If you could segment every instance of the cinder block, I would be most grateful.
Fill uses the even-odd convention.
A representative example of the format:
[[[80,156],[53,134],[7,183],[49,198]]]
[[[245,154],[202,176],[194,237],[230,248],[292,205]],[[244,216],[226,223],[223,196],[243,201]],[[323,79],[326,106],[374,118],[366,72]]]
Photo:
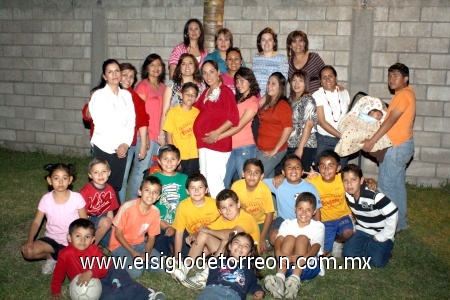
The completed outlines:
[[[44,97],[40,96],[28,95],[24,97],[24,100],[25,106],[30,107],[43,107],[44,105]]]
[[[16,139],[16,132],[15,130],[3,129],[1,130],[0,131],[0,141],[15,141]]]
[[[20,57],[23,55],[22,52],[22,46],[10,46],[4,45],[3,48],[3,56],[6,57]]]
[[[418,177],[416,183],[414,184],[421,186],[438,187],[442,184],[446,183],[448,182],[444,179],[434,178],[428,178]]]
[[[86,72],[84,73],[83,74],[83,83],[86,84],[90,84],[91,82],[91,73]]]
[[[43,71],[43,82],[56,83],[61,83],[63,82],[63,78],[64,72],[58,71]]]
[[[430,116],[442,116],[444,107],[444,102],[440,101],[436,102],[430,101],[417,101],[416,104],[416,113],[417,115]]]
[[[326,14],[326,7],[316,6],[309,7],[305,6],[307,7],[300,7],[299,6],[297,15],[299,20],[325,20]]]
[[[73,59],[54,59],[52,60],[53,68],[54,70],[71,71],[73,70]]]
[[[450,102],[446,102],[445,104],[444,102],[444,116],[450,116]]]
[[[441,143],[443,148],[445,148],[450,149],[450,134],[442,133],[442,138]]]
[[[383,82],[384,78],[384,74],[383,69],[379,68],[371,68],[370,78],[370,82]]]
[[[84,30],[84,24],[82,20],[64,20],[60,23],[62,23],[62,32],[73,32],[71,33],[78,32],[83,32]]]
[[[75,136],[75,145],[77,145],[84,148],[90,148],[90,138],[86,129],[86,134],[81,136],[79,135]],[[90,153],[90,152],[91,151],[87,152]]]
[[[430,55],[428,54],[408,54],[400,53],[399,56],[399,61],[403,63],[409,67],[410,68],[429,68],[430,66]]]
[[[42,57],[42,47],[40,46],[22,46],[22,53],[24,57]]]
[[[62,47],[60,46],[42,46],[43,55],[42,56],[46,58],[62,58]]]
[[[372,42],[373,40],[372,51],[375,52],[386,52],[387,38],[385,37],[373,37]]]
[[[31,131],[16,130],[16,138],[18,142],[23,142],[34,143],[35,141],[35,132]]]
[[[36,108],[35,111],[35,115],[36,119],[49,120],[54,120],[54,110],[52,109],[40,108]]]
[[[435,37],[439,37],[448,38],[450,35],[450,23],[433,23],[432,30],[432,36]]]
[[[45,97],[44,107],[47,108],[55,109],[60,108],[64,108],[64,101],[62,97]]]
[[[414,159],[410,164],[406,171],[407,176],[412,176],[431,177],[435,177],[436,168],[436,164],[435,163],[425,162],[418,161]]]
[[[128,33],[146,33],[150,32],[150,20],[129,20],[128,23]]]
[[[73,96],[73,87],[72,85],[60,84],[55,84],[54,87],[54,96]]]
[[[431,68],[436,69],[446,69],[446,70],[450,69],[450,55],[442,55],[432,54],[431,57],[431,65],[430,63]]]
[[[141,8],[139,7],[132,7],[128,8],[124,8],[120,10],[120,19],[135,20],[137,20],[142,19],[141,14]]]
[[[38,20],[30,20],[32,19],[25,21],[21,21],[21,31],[24,32],[37,33],[42,32],[42,21]]]
[[[127,57],[130,59],[140,59],[144,58],[150,53],[155,52],[150,50],[148,47],[128,47],[127,50]]]
[[[79,121],[75,122],[64,122],[64,131],[62,131],[66,134],[74,134],[78,135],[83,132],[84,132],[84,125]]]
[[[420,17],[420,7],[416,7],[412,6],[410,7],[391,7],[389,10],[389,20],[392,21],[419,21]]]
[[[128,27],[128,22],[125,20],[108,20],[107,24],[109,33],[123,33],[128,31],[127,25]]]
[[[12,44],[12,34],[10,33],[0,33],[0,42],[2,45],[7,44]]]
[[[26,95],[30,95],[34,94],[34,88],[33,84],[29,83],[15,82],[14,85],[14,93],[19,94]]]
[[[92,32],[92,21],[90,20],[85,20],[83,23],[83,32],[90,33]]]
[[[334,60],[335,52],[333,51],[317,51],[317,52],[324,62],[325,64],[334,65]]]
[[[227,5],[224,10],[224,17],[223,15],[224,20],[240,20],[242,15],[242,6],[231,6]],[[234,23],[232,22],[227,22],[226,27],[227,28],[229,28],[230,23]],[[235,32],[233,31],[232,31],[233,33]]]
[[[450,86],[429,86],[428,88],[427,95],[427,99],[432,100],[446,101],[450,101]]]
[[[450,118],[440,117],[425,117],[424,126],[424,130],[426,131],[439,132],[444,132],[449,133],[450,131]]]
[[[243,7],[242,15],[242,19],[245,20],[266,20],[268,19],[269,11],[267,7],[259,6],[250,6],[246,7]]]
[[[25,121],[25,127],[27,131],[31,132],[44,131],[45,127],[45,120],[27,119]]]
[[[401,22],[400,36],[419,37],[427,37],[431,36],[431,28],[432,23],[428,23],[420,22],[422,23],[414,22]]]
[[[374,21],[387,21],[389,16],[389,8],[384,6],[376,6],[373,8],[374,12]]]
[[[413,128],[414,132],[421,131],[425,130],[424,129],[424,117],[420,116],[416,116],[414,121],[414,125]]]
[[[414,80],[415,84],[420,84],[441,85],[445,85],[445,81],[446,71],[442,70],[443,71],[433,70],[415,70],[414,73]]]
[[[308,34],[317,35],[336,35],[337,33],[337,22],[325,21],[312,21],[308,23]]]
[[[141,11],[142,19],[147,20],[161,19],[165,19],[166,18],[165,7],[160,7],[155,6],[151,7],[142,7]]]
[[[325,36],[325,50],[335,50],[350,51],[350,37],[348,36]]]
[[[293,20],[297,19],[297,10],[292,8],[293,7],[270,7],[268,16],[270,21],[271,20]]]
[[[373,33],[374,36],[387,36],[394,37],[399,36],[400,28],[400,23],[396,22],[374,22],[374,26]]]
[[[10,8],[0,8],[0,20],[12,20],[12,9]]]
[[[427,162],[442,163],[446,163],[450,164],[450,149],[434,148],[422,147],[421,152],[421,161]]]
[[[387,38],[387,51],[390,52],[416,52],[417,46],[417,39],[415,38],[398,37],[394,38]]]
[[[0,70],[0,80],[3,81],[10,81],[14,82],[19,81],[23,81],[23,71],[18,69],[19,70]]]
[[[350,53],[345,51],[336,51],[335,54],[335,64],[341,66],[348,66],[349,64],[349,57]]]
[[[31,41],[33,41],[33,34],[31,33],[18,33],[14,34],[14,44],[17,45],[26,45],[35,44]]]
[[[352,26],[351,22],[338,22],[338,25],[337,34],[342,36],[343,35],[351,35],[352,31]]]
[[[70,109],[81,110],[87,101],[89,97],[89,89],[86,89],[83,93],[83,95],[79,97],[65,97],[64,100],[64,108],[66,109]]]
[[[11,106],[24,106],[25,104],[25,97],[24,95],[14,94],[7,94],[5,95],[4,96],[4,105]]]
[[[45,132],[36,132],[36,143],[41,144],[50,145],[54,145],[55,143],[55,133]]]
[[[46,152],[53,154],[63,154],[64,150],[64,147],[62,146],[58,146],[51,144],[44,144],[40,146],[37,146],[42,149]]]
[[[32,34],[32,44],[37,45],[47,45],[52,44],[52,35],[47,33],[36,33]]]
[[[42,82],[43,78],[42,71],[36,70],[28,70],[23,72],[23,77],[25,82]]]
[[[181,43],[182,41],[182,34],[184,26],[184,24],[183,23],[183,27],[174,27],[174,22],[171,20],[152,20],[150,25],[151,27],[151,31],[149,32],[156,33],[171,33],[178,32],[180,40]],[[185,23],[185,22],[186,21],[182,22]]]
[[[90,8],[79,7],[81,8],[76,8],[72,11],[74,11],[74,18],[78,20],[88,20],[92,19],[92,9]]]
[[[243,21],[227,21],[226,24],[226,28],[230,29],[232,32],[235,39],[235,34],[250,34],[252,31],[252,21],[247,21],[241,20]]]
[[[20,109],[22,108],[16,108],[9,106],[1,105],[0,108],[0,117],[16,117],[16,110]]]
[[[29,20],[33,19],[33,17],[32,10],[19,8],[18,9],[17,7],[13,9],[13,19],[16,20],[22,21],[23,20]]]
[[[55,137],[55,141],[57,145],[71,146],[75,146],[75,137],[74,135],[60,134],[56,134]]]
[[[292,21],[287,21],[281,20],[280,23],[280,32],[282,32],[288,34],[293,31],[296,30],[300,30],[305,32],[306,34],[308,27],[308,22],[306,21],[296,21],[298,20]],[[311,43],[309,35],[308,37],[309,43]]]
[[[257,35],[264,29],[268,27],[271,28],[279,35],[280,32],[279,29],[280,26],[279,21],[259,20],[254,20],[252,23],[252,33],[254,34],[253,39],[255,42],[256,44]],[[279,41],[280,43],[280,38]]]
[[[324,48],[324,42],[325,36],[318,36],[310,35],[312,36],[308,36],[309,45],[309,49],[310,51],[319,50],[323,50]]]
[[[371,83],[369,86],[369,90],[368,94],[375,97],[379,98],[383,100],[392,98],[392,96],[389,92],[388,85],[384,83],[379,84]]]
[[[387,68],[393,64],[397,62],[398,56],[396,53],[379,53],[376,52],[372,53],[372,67],[378,67]]]
[[[91,44],[91,34],[87,33],[75,33],[73,37],[73,45],[77,45],[90,46]]]
[[[439,179],[444,179],[444,182],[448,182],[448,181],[450,178],[450,165],[448,164],[437,164],[437,166],[436,177]]]
[[[63,75],[63,81],[64,83],[73,84],[84,84],[84,79],[83,75],[85,75],[81,72],[77,72],[73,71],[74,72],[64,72]]]
[[[203,20],[203,14],[204,12],[203,1],[202,4],[198,6],[193,6],[190,8],[191,12],[190,16],[195,16],[201,20]]]
[[[108,33],[107,36],[107,43],[110,47],[118,44],[118,35],[115,33]]]
[[[441,141],[441,134],[439,133],[429,132],[417,131],[415,132],[414,133],[414,143],[416,147],[440,147]]]
[[[80,111],[76,110],[62,109],[55,109],[55,114],[54,112],[55,118],[55,120],[60,121],[68,122],[72,122],[79,121],[80,119]],[[62,100],[59,102],[63,102]]]
[[[6,119],[7,127],[8,129],[19,130],[24,130],[25,128],[25,123],[23,119],[15,118],[8,118]]]
[[[422,7],[421,17],[421,21],[443,22],[448,22],[449,20],[450,11],[450,7],[444,7],[438,6],[440,7],[435,6],[437,7]]]
[[[52,59],[46,58],[35,58],[33,59],[32,60],[32,68],[35,70],[52,70],[53,68],[53,64]],[[30,64],[27,61],[26,65]],[[45,55],[45,50],[44,52],[44,57]]]
[[[46,33],[61,32],[62,32],[62,21],[60,20],[42,20],[42,32]]]
[[[79,58],[83,58],[84,52],[84,47],[76,46],[63,46],[62,49],[62,57],[67,58],[74,58],[72,59]]]
[[[143,46],[164,46],[164,36],[163,34],[147,33],[142,33],[144,34],[140,34],[140,45]]]
[[[352,20],[353,8],[350,6],[328,6],[326,13],[326,19],[329,20]]]
[[[447,38],[419,38],[418,41],[418,50],[419,52],[430,53],[448,53],[449,43],[449,39]]]
[[[48,132],[60,133],[64,133],[64,122],[60,121],[46,120],[45,123],[45,131]]]
[[[426,98],[427,90],[427,86],[425,85],[414,85],[413,87],[415,92],[416,100],[429,100]]]
[[[16,107],[15,110],[15,117],[19,118],[30,119],[34,119],[36,116],[36,110],[35,108],[27,107]]]

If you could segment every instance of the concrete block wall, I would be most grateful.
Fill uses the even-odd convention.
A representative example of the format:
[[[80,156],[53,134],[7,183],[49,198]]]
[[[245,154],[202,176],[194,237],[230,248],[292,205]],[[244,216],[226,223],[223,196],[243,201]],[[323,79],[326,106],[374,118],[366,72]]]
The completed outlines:
[[[90,88],[97,84],[100,78],[102,61],[110,57],[133,63],[139,70],[144,59],[150,53],[159,53],[166,62],[173,47],[182,41],[182,30],[187,18],[203,18],[203,0],[174,1],[138,0],[121,1],[45,0],[25,0],[17,4],[10,1],[0,0],[0,145],[23,151],[39,148],[53,152],[89,154],[88,130],[83,127],[80,110],[88,99]],[[391,98],[387,88],[387,68],[399,60],[411,68],[410,82],[416,91],[418,109],[415,126],[416,154],[407,172],[409,182],[437,185],[448,180],[450,171],[450,72],[449,68],[450,2],[438,0],[411,1],[369,0],[302,0],[225,0],[224,25],[233,31],[235,46],[241,48],[246,64],[251,67],[251,58],[256,52],[256,36],[265,27],[270,26],[278,33],[279,51],[286,54],[286,37],[293,30],[300,29],[308,34],[311,50],[319,53],[326,63],[336,66],[340,83],[346,86],[352,96],[361,89],[388,102]],[[378,169],[370,160],[364,160],[364,170],[367,175],[376,177]]]

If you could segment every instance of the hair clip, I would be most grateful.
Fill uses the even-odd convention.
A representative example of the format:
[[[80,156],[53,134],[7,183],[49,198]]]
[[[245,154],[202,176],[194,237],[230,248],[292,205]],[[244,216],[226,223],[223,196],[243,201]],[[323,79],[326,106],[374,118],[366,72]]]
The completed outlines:
[[[254,241],[254,245],[258,245],[258,242],[256,241]]]
[[[238,231],[234,230],[236,231],[233,231],[234,235],[237,235]]]

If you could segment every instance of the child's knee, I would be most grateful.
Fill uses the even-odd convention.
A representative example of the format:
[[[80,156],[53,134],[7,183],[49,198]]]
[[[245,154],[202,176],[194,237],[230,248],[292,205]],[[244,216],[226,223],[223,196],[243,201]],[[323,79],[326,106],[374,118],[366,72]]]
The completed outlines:
[[[353,236],[354,232],[352,229],[347,229],[343,231],[341,235],[343,239],[348,240],[349,238]]]
[[[100,219],[99,226],[99,227],[108,228],[110,228],[112,225],[112,220],[108,217],[103,217]]]
[[[300,235],[295,238],[296,243],[300,243],[303,244],[308,243],[309,245],[309,238],[307,236],[303,235]]]

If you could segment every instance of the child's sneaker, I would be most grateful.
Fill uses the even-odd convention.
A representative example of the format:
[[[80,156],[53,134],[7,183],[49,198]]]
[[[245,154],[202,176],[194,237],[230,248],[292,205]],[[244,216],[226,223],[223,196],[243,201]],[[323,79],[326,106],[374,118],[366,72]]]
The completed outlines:
[[[331,255],[336,258],[341,258],[342,256],[343,247],[343,243],[341,243],[333,242],[333,246],[332,248]]]
[[[47,275],[48,275],[52,274],[56,265],[56,260],[52,259],[47,259],[45,264],[42,267],[42,274]]]
[[[285,286],[285,299],[296,299],[300,286],[300,280],[296,277],[298,276],[290,276],[290,277],[286,279]]]
[[[166,299],[165,294],[161,292],[157,292],[150,288],[147,289],[150,291],[149,298],[149,300],[164,300]]]
[[[201,290],[205,288],[206,287],[206,283],[208,276],[209,272],[209,268],[207,268],[201,272],[197,273],[196,275],[189,278],[181,282],[183,286],[184,286],[191,289],[197,290]]]
[[[189,271],[189,269],[180,261],[181,262],[176,262],[173,272],[171,274],[172,278],[174,278],[177,282],[182,283],[185,279],[186,281],[186,277]]]
[[[264,285],[266,289],[270,292],[274,299],[283,299],[284,295],[284,284],[283,280],[279,277],[275,275],[269,275],[265,277],[264,281]]]

